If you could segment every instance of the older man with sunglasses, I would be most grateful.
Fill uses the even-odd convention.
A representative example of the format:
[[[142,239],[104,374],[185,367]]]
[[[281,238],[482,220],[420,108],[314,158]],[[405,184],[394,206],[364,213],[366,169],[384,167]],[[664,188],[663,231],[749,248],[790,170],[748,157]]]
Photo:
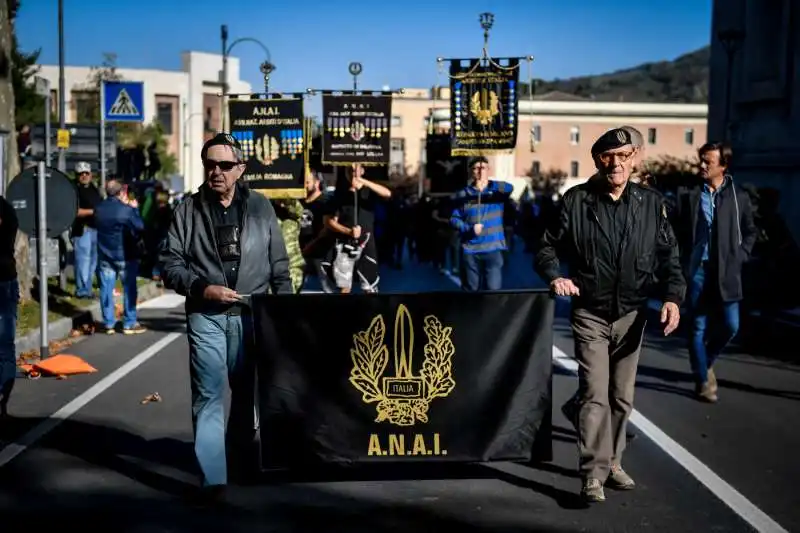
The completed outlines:
[[[275,211],[267,198],[250,190],[239,180],[245,168],[241,146],[230,134],[221,133],[204,143],[201,153],[206,179],[200,190],[177,207],[169,230],[167,243],[160,256],[165,286],[186,297],[195,452],[203,477],[202,499],[213,504],[222,498],[227,481],[225,410],[225,381],[227,377],[232,393],[232,398],[228,441],[239,451],[253,439],[254,375],[252,361],[245,357],[246,342],[252,338],[251,321],[242,318],[247,312],[242,300],[244,296],[262,293],[292,294],[287,253]],[[231,459],[240,459],[242,454],[231,454]],[[231,466],[247,466],[232,460]]]
[[[572,297],[572,326],[576,358],[579,365],[579,409],[575,420],[578,434],[579,468],[582,479],[581,495],[588,503],[605,501],[604,486],[626,490],[634,488],[635,482],[621,467],[627,420],[632,410],[636,373],[646,319],[649,296],[657,296],[664,302],[660,316],[665,335],[672,333],[679,324],[679,306],[685,294],[685,282],[682,274],[675,237],[667,217],[666,206],[659,192],[629,181],[635,153],[630,132],[619,127],[604,133],[592,146],[592,155],[599,174],[567,191],[562,200],[560,212],[545,233],[536,260],[536,270],[557,295]],[[560,272],[564,262],[569,267],[568,275]]]

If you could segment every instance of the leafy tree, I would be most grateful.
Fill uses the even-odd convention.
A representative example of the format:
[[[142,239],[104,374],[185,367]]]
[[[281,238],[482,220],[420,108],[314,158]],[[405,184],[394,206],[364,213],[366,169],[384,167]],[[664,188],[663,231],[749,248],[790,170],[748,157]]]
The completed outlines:
[[[43,122],[43,117],[45,109],[45,99],[36,92],[33,82],[34,77],[40,69],[37,65],[41,50],[38,49],[30,53],[26,53],[20,49],[16,33],[12,30],[11,55],[11,78],[14,91],[16,125],[31,124]],[[19,0],[8,0],[10,13],[12,19],[19,7]]]

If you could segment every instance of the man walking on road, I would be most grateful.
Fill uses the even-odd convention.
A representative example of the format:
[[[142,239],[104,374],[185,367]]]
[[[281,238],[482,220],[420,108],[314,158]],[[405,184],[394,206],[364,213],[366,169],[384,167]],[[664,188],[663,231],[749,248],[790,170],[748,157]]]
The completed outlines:
[[[78,162],[75,167],[78,196],[78,211],[71,229],[71,236],[74,254],[74,265],[76,290],[75,294],[76,298],[88,299],[93,297],[93,280],[97,272],[98,261],[97,232],[95,226],[94,209],[104,200],[94,183],[90,163]]]
[[[717,357],[736,335],[739,328],[739,302],[743,297],[741,276],[742,266],[749,258],[757,237],[749,195],[735,184],[728,170],[733,152],[726,143],[707,143],[699,149],[701,184],[679,195],[674,215],[676,232],[681,245],[683,270],[689,286],[688,301],[692,322],[689,344],[690,363],[695,380],[698,399],[708,402],[716,402],[718,387],[713,365]],[[714,318],[722,319],[715,323]]]
[[[489,180],[489,165],[486,157],[480,156],[471,160],[469,168],[474,182],[452,196],[453,208],[450,220],[451,225],[460,233],[461,252],[462,288],[467,291],[478,291],[482,289],[493,291],[502,289],[502,270],[504,262],[503,254],[507,249],[505,237],[504,216],[505,206],[513,190],[512,184]]]
[[[98,274],[102,315],[106,333],[114,335],[116,326],[116,309],[114,293],[117,279],[121,280],[123,295],[123,334],[140,334],[146,330],[137,321],[138,277],[140,254],[136,244],[142,236],[144,225],[139,213],[137,200],[128,200],[127,192],[121,182],[115,179],[108,180],[105,187],[107,198],[98,204],[94,211],[94,224],[97,230],[97,242]]]
[[[262,293],[292,294],[287,253],[275,212],[269,200],[238,182],[245,168],[241,146],[230,134],[220,133],[205,143],[200,153],[207,178],[201,189],[176,207],[169,231],[167,244],[160,256],[165,286],[186,297],[187,328],[188,332],[195,453],[202,473],[202,500],[212,503],[221,499],[228,481],[226,457],[225,382],[226,376],[232,392],[229,437],[232,465],[247,468],[247,464],[236,464],[234,459],[243,455],[242,450],[248,448],[253,436],[254,374],[253,362],[245,353],[247,339],[252,339],[252,321],[243,319],[243,296]]]
[[[628,490],[634,488],[635,482],[622,468],[626,424],[632,410],[636,373],[646,319],[648,297],[656,290],[664,303],[660,314],[665,336],[671,334],[679,324],[679,306],[686,292],[676,244],[663,199],[657,191],[630,182],[634,152],[630,132],[620,128],[605,132],[594,144],[591,152],[599,173],[587,182],[569,189],[563,197],[560,211],[546,231],[536,257],[536,270],[558,296],[572,296],[571,322],[579,371],[579,407],[576,423],[578,430],[579,468],[582,479],[581,495],[587,502],[605,501],[604,486]],[[560,270],[565,262],[570,271],[566,277]]]

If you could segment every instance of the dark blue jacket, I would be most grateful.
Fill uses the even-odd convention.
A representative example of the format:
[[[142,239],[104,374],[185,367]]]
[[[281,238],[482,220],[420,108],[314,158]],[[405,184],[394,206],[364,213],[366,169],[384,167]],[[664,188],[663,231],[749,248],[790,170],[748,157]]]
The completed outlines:
[[[120,261],[138,259],[132,247],[132,243],[136,240],[144,229],[144,224],[138,209],[125,205],[117,198],[106,198],[95,208],[94,216],[97,233],[98,260],[113,261]]]

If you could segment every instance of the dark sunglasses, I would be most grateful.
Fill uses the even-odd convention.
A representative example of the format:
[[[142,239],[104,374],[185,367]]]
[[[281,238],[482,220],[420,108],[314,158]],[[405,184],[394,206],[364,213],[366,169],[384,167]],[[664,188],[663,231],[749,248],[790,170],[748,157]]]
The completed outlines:
[[[217,161],[208,159],[203,162],[203,165],[206,171],[211,171],[218,167],[223,171],[230,171],[241,163],[234,161]]]

